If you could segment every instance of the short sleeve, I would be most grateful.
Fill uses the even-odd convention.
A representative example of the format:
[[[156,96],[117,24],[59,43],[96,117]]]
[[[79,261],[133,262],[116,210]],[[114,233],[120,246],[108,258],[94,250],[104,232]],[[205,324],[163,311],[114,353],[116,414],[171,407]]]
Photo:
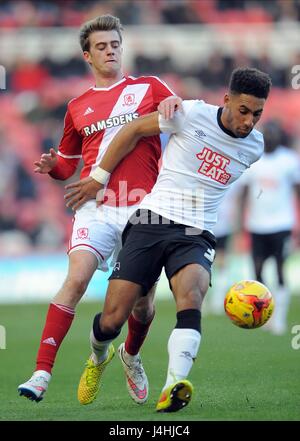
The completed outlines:
[[[182,102],[183,111],[177,110],[174,114],[173,118],[166,121],[160,113],[159,115],[159,127],[161,132],[170,134],[177,133],[182,130],[187,119],[192,109],[197,101],[195,100],[187,100]]]
[[[155,77],[151,77],[152,83],[152,87],[153,101],[155,108],[157,108],[161,101],[171,96],[174,96],[175,94],[164,81],[159,78],[154,76]]]

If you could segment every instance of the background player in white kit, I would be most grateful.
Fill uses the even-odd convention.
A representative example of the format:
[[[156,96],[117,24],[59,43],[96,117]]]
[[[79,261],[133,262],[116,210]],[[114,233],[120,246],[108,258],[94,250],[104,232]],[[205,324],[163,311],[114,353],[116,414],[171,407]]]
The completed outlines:
[[[114,139],[100,164],[98,189],[106,182],[106,173],[112,172],[117,165],[134,147],[135,142],[141,137],[165,132],[172,134],[163,155],[162,167],[152,191],[143,200],[138,211],[131,217],[123,233],[124,245],[117,258],[118,264],[112,273],[102,314],[97,314],[93,321],[91,345],[98,354],[112,346],[112,340],[118,336],[137,299],[146,295],[164,267],[176,302],[177,322],[168,342],[169,362],[167,378],[156,407],[157,412],[175,412],[189,403],[193,389],[191,383],[186,379],[197,355],[201,337],[201,305],[208,288],[214,255],[215,239],[212,231],[217,219],[217,209],[226,191],[263,153],[263,136],[254,127],[260,118],[271,84],[270,76],[255,69],[239,68],[232,73],[228,92],[224,98],[224,107],[219,108],[201,101],[183,101],[183,112],[177,112],[171,120],[167,121],[156,112],[138,119],[124,127]],[[85,370],[79,384],[78,395],[88,394],[89,387]],[[92,177],[85,180],[85,187],[94,185]],[[198,135],[200,130],[203,135],[201,140]]]
[[[234,283],[233,274],[231,274],[230,258],[232,251],[234,236],[238,227],[238,199],[240,187],[239,181],[232,185],[226,193],[221,203],[218,208],[218,219],[213,231],[214,234],[217,240],[216,247],[216,253],[213,271],[213,283],[209,295],[209,303],[205,305],[210,313],[217,315],[224,314],[224,299],[227,289]]]
[[[257,280],[264,283],[263,271],[267,258],[275,258],[277,273],[277,286],[272,289],[275,299],[275,310],[268,327],[274,334],[281,335],[286,331],[288,309],[290,298],[290,293],[284,275],[284,264],[290,249],[291,233],[296,224],[295,196],[298,195],[298,203],[300,203],[300,165],[299,156],[293,151],[281,145],[281,128],[274,122],[269,122],[264,127],[263,132],[265,144],[265,151],[262,159],[244,174],[243,181],[245,186],[242,196],[242,212],[246,209],[247,215],[245,226],[251,235],[252,256]]]
[[[122,47],[121,25],[119,19],[106,14],[84,24],[80,31],[80,43],[85,59],[90,66],[95,78],[95,87],[91,87],[87,92],[69,102],[65,120],[64,132],[57,154],[53,148],[49,154],[44,154],[35,164],[37,173],[48,173],[55,179],[67,179],[74,173],[82,156],[84,165],[81,171],[81,177],[89,176],[95,170],[112,139],[124,124],[143,114],[154,111],[162,100],[174,94],[158,77],[144,77],[136,78],[124,75],[121,69]],[[87,202],[76,212],[73,227],[73,232],[70,242],[68,275],[62,287],[50,304],[38,352],[35,371],[31,379],[18,387],[19,393],[34,401],[40,401],[47,390],[57,352],[73,321],[76,306],[83,295],[96,269],[107,269],[107,260],[121,241],[121,234],[131,212],[135,210],[140,198],[150,191],[156,180],[158,172],[158,163],[161,153],[159,136],[154,136],[139,142],[137,148],[118,168],[111,177],[108,187],[109,201],[101,210],[96,210],[96,200]],[[145,338],[154,314],[153,300],[154,288],[150,295],[140,300],[135,307],[128,321],[129,332],[126,341],[122,346],[122,360],[126,375],[128,390],[133,399],[139,403],[146,401],[148,394],[148,383],[138,352]],[[103,369],[115,353],[110,350],[99,358],[95,357],[88,361],[90,380],[98,390],[99,384],[94,374]],[[162,108],[167,116],[181,100],[174,96]],[[119,186],[120,181],[126,182],[126,189]],[[72,207],[75,212],[79,205]]]

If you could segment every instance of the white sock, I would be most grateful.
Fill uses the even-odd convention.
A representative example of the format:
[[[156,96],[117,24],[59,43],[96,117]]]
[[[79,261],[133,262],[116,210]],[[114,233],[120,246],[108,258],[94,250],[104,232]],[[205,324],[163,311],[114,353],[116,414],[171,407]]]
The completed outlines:
[[[200,345],[201,335],[198,331],[188,328],[183,329],[175,328],[172,332],[169,339],[168,344],[169,362],[166,382],[163,388],[163,390],[174,382],[187,378],[188,375],[195,359]]]
[[[90,333],[90,341],[92,352],[91,358],[94,363],[98,364],[102,362],[107,358],[108,354],[108,348],[110,344],[113,340],[106,340],[102,342],[98,341],[95,337],[92,329]]]
[[[272,324],[274,328],[285,329],[287,323],[287,319],[288,311],[290,300],[290,294],[289,290],[285,287],[281,285],[274,291],[275,305],[273,316]]]

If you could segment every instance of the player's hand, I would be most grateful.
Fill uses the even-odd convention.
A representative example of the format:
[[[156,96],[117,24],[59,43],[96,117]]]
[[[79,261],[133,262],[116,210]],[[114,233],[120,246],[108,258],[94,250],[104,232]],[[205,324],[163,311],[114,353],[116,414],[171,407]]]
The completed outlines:
[[[178,111],[183,111],[182,103],[182,99],[180,97],[176,96],[171,96],[160,102],[160,103],[157,109],[158,111],[163,117],[166,120],[172,119],[175,111],[180,110]]]
[[[40,160],[34,162],[35,167],[33,172],[38,173],[45,174],[50,172],[55,166],[57,162],[58,158],[57,159],[57,154],[53,148],[51,148],[48,154],[42,154]]]
[[[64,188],[67,190],[72,190],[66,194],[63,198],[67,201],[66,206],[72,208],[73,211],[75,211],[79,208],[86,202],[93,199],[102,199],[103,185],[95,180],[91,177],[88,177],[74,183],[69,184]],[[98,191],[100,193],[98,196]]]

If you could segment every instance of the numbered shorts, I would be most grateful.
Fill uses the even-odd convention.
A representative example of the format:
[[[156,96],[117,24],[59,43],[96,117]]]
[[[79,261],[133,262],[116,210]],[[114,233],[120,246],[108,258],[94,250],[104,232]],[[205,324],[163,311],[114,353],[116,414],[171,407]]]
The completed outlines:
[[[122,240],[122,233],[130,215],[137,209],[137,206],[123,207],[112,207],[104,205],[96,208],[96,201],[89,201],[76,211],[73,221],[73,230],[69,245],[68,254],[80,250],[88,251],[94,254],[98,261],[98,269],[104,271],[108,271],[108,267],[107,260],[113,255],[111,263],[113,267],[114,260],[121,248]]]
[[[169,281],[175,273],[188,264],[199,264],[207,270],[211,275],[211,266],[214,260],[215,246],[215,237],[208,231],[197,230],[188,226],[176,223],[158,215],[153,216],[154,213],[148,210],[138,210],[129,221],[123,233],[123,246],[117,258],[110,280],[116,279],[127,280],[141,285],[145,296],[158,278],[164,266],[166,274]],[[137,218],[143,219],[141,223],[136,223]],[[148,218],[148,222],[144,224],[144,220]],[[156,216],[156,221],[152,222]]]

